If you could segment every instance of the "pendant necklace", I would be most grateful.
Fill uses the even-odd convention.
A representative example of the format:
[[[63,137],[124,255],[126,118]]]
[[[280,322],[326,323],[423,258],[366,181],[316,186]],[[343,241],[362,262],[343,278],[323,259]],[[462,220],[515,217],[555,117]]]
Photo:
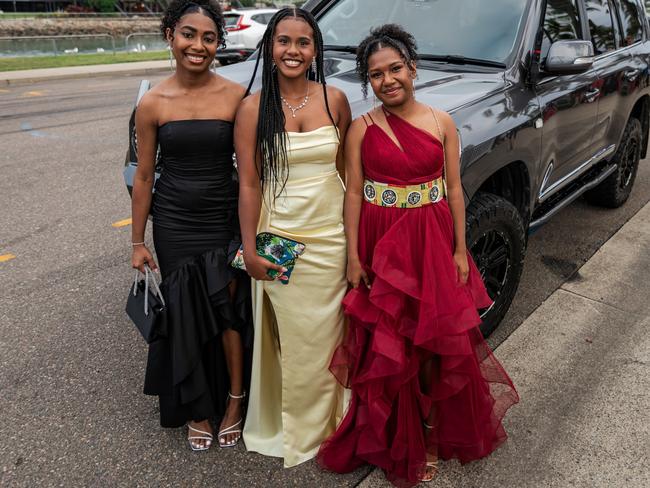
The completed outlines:
[[[303,100],[300,104],[295,107],[290,104],[289,103],[281,94],[280,96],[281,100],[287,108],[291,111],[292,115],[292,119],[296,117],[296,112],[305,107],[309,100],[309,85],[308,83],[307,89],[307,93]]]

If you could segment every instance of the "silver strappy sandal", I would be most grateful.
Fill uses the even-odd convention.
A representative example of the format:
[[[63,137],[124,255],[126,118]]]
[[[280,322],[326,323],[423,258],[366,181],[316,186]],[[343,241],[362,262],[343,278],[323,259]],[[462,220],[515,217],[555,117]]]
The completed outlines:
[[[207,451],[210,447],[212,443],[213,439],[213,435],[211,433],[200,430],[193,427],[187,424],[188,430],[188,434],[197,433],[201,435],[188,435],[187,439],[189,444],[192,451]],[[200,440],[206,440],[205,444],[203,446],[196,442]]]
[[[220,448],[228,448],[235,447],[241,438],[241,425],[244,418],[240,418],[238,422],[218,432],[218,440]],[[234,399],[242,399],[247,395],[244,393],[241,395],[233,395],[229,392],[227,397]],[[235,439],[229,442],[226,442],[225,436],[229,434],[238,434]]]

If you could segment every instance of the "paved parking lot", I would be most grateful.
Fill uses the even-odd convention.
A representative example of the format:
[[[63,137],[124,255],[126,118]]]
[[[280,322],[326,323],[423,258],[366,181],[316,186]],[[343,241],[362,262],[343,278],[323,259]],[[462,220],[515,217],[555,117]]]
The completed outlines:
[[[195,454],[188,450],[181,430],[161,430],[158,425],[156,400],[141,394],[146,347],[122,311],[129,283],[130,227],[123,221],[131,215],[128,196],[121,179],[121,165],[126,150],[127,122],[140,77],[120,76],[46,82],[0,88],[0,348],[0,484],[16,486],[76,486],[193,485],[218,482],[223,486],[355,486],[367,476],[368,468],[342,477],[324,473],[311,462],[289,471],[281,468],[281,462],[237,449]],[[537,341],[540,349],[553,342],[553,327],[544,333],[545,321],[536,322],[537,333],[517,337],[519,325],[650,200],[650,164],[644,160],[631,199],[623,208],[612,211],[594,208],[579,200],[531,238],[520,290],[508,316],[488,342],[505,358],[517,358],[515,345]],[[543,428],[526,437],[528,419],[514,411],[507,424],[513,433],[511,441],[494,459],[459,470],[451,464],[447,486],[457,486],[462,479],[491,480],[490,486],[506,486],[487,473],[498,463],[508,463],[520,456],[535,455],[569,437],[568,423],[560,434]],[[536,416],[569,415],[574,407],[569,403],[557,404],[562,385],[554,384],[554,396],[529,395],[541,406],[547,403],[549,408],[529,411]],[[522,398],[539,390],[534,381],[550,381],[554,371],[530,371],[532,384],[522,382]],[[644,347],[637,324],[619,345]],[[608,429],[593,432],[593,445],[606,445]],[[647,385],[630,379],[629,388],[639,388],[635,395],[647,394]],[[631,469],[628,457],[606,469]],[[584,414],[616,415],[615,411],[592,408]],[[598,391],[585,391],[581,399],[598,401]],[[597,315],[605,326],[612,318],[610,309]],[[563,457],[555,456],[543,468],[552,471]],[[579,372],[594,366],[594,362],[574,363]],[[639,422],[647,422],[647,398],[644,410],[638,410]],[[617,334],[603,335],[603,340],[616,342]],[[576,318],[568,313],[563,318],[569,326]],[[530,442],[540,442],[536,449],[530,449]],[[552,299],[543,307],[555,307]],[[601,383],[585,383],[596,389]]]

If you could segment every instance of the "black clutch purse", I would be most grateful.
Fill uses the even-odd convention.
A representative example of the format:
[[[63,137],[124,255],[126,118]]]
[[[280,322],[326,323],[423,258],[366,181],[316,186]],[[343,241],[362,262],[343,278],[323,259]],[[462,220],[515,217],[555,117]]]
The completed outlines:
[[[134,282],[129,293],[126,305],[126,312],[133,322],[147,343],[151,343],[157,338],[156,327],[158,321],[165,306],[165,302],[154,274],[146,264],[145,267],[144,279],[140,278],[141,273],[136,269]]]

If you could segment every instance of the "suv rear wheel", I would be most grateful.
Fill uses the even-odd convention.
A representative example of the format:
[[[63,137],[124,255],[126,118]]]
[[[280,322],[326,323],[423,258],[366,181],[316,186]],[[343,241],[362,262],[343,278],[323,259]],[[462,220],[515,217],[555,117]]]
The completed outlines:
[[[481,331],[486,337],[494,331],[509,308],[519,284],[525,255],[526,239],[523,220],[517,209],[508,201],[493,194],[481,192],[477,194],[467,208],[466,229],[466,238],[468,247],[480,272],[488,293],[494,304],[488,309],[480,310],[482,320]]]
[[[596,187],[585,193],[586,200],[592,204],[615,209],[625,203],[631,192],[637,172],[640,159],[642,143],[642,127],[640,121],[635,118],[630,118],[627,124],[619,146],[612,160],[618,166],[617,170]]]

